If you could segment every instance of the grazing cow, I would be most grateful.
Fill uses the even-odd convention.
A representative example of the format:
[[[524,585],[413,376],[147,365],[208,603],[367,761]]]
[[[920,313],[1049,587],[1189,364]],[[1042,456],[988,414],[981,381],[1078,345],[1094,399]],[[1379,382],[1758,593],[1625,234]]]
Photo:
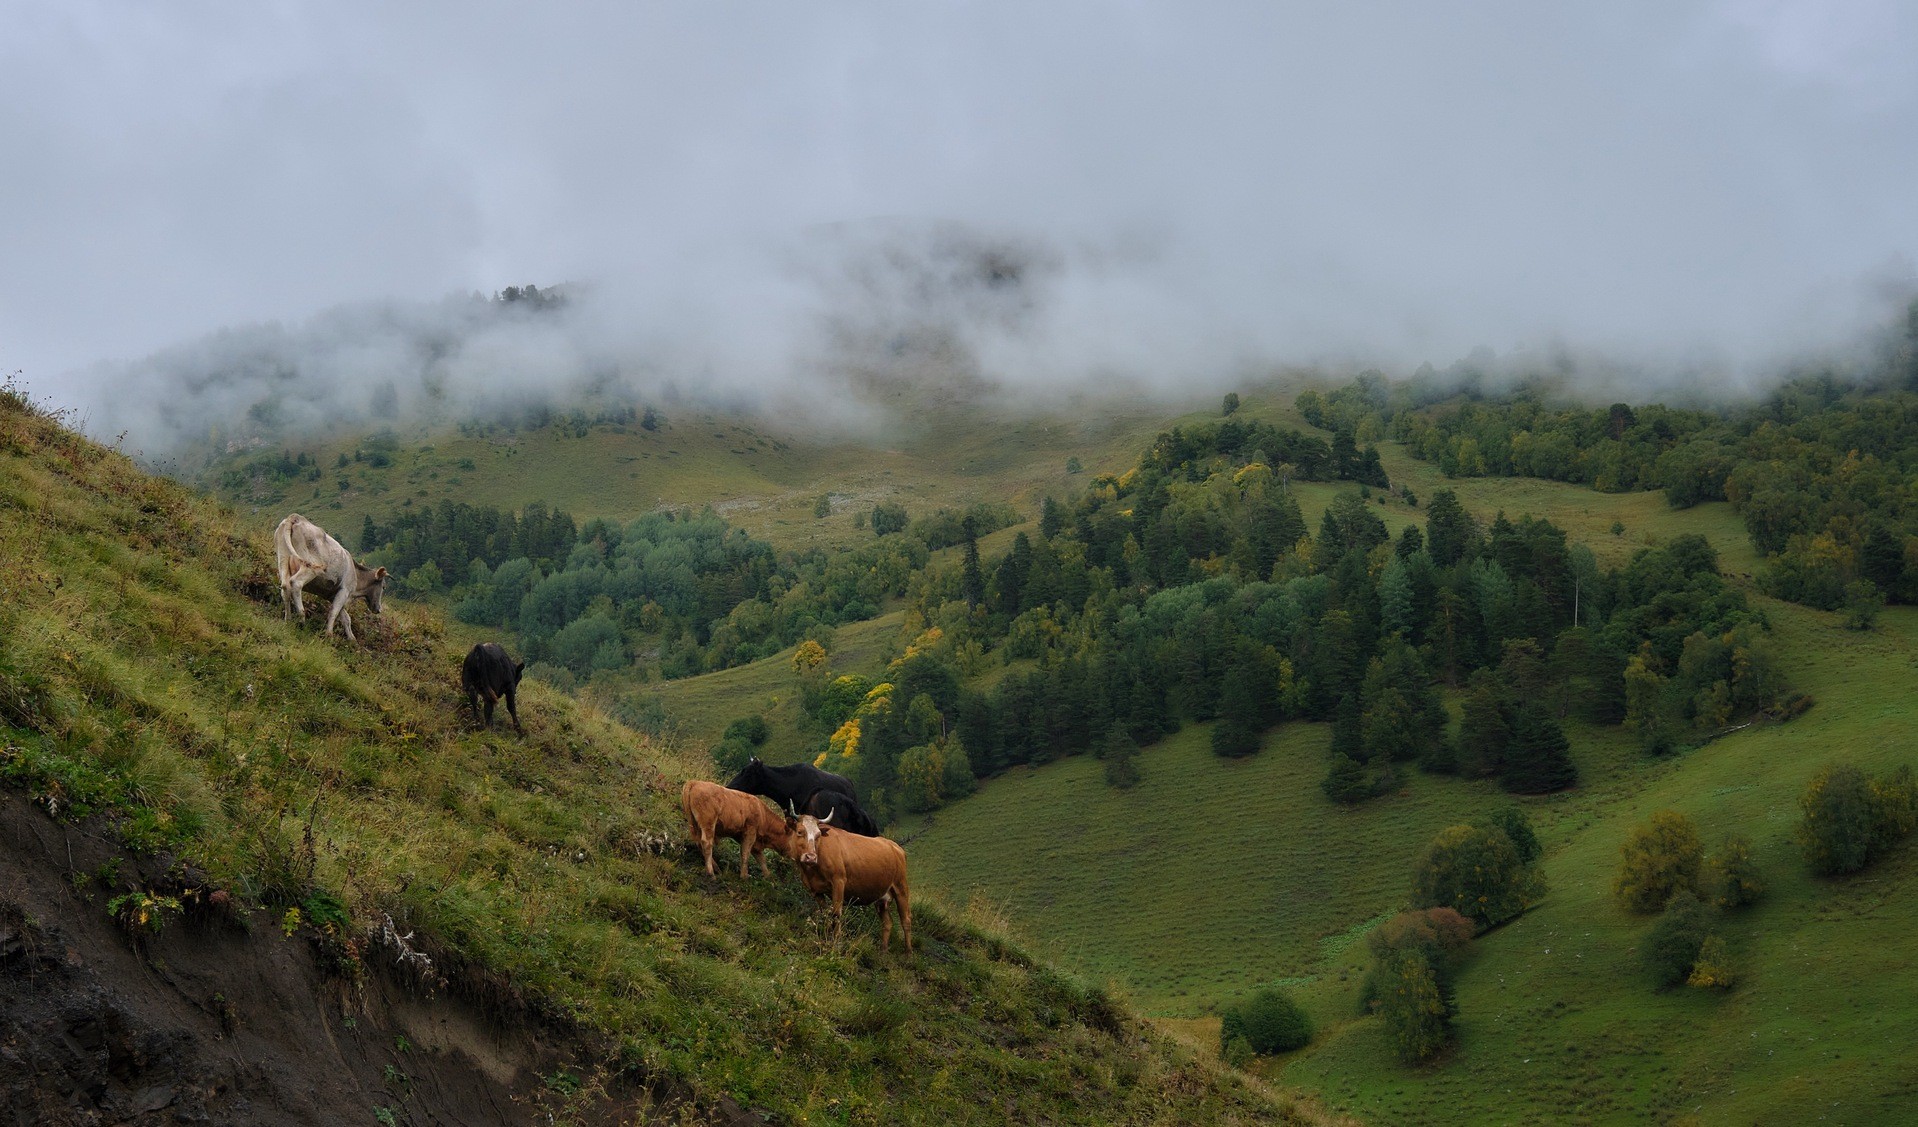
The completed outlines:
[[[503,697],[517,733],[524,735],[516,710],[516,690],[524,670],[524,662],[515,662],[499,644],[489,642],[474,645],[464,660],[461,677],[463,690],[472,708],[475,723],[481,723],[480,702],[484,697],[484,727],[490,731],[495,703]]]
[[[885,837],[871,837],[845,832],[810,814],[787,818],[785,853],[794,862],[805,885],[819,899],[832,899],[836,939],[843,937],[843,907],[846,902],[877,905],[882,924],[881,949],[889,951],[892,918],[886,905],[893,904],[898,914],[908,954],[912,951],[911,924],[906,854],[901,845]]]
[[[852,783],[846,776],[819,769],[806,763],[795,763],[790,767],[769,767],[755,754],[727,786],[748,793],[762,793],[783,811],[789,809],[823,818],[841,807],[852,807],[859,816],[851,821],[849,815],[840,815],[840,823],[857,834],[878,833],[878,828],[859,806],[859,801],[852,791]],[[814,801],[822,793],[829,795],[825,801]]]
[[[689,833],[702,849],[708,876],[716,875],[712,851],[717,837],[731,838],[741,843],[741,878],[748,877],[748,862],[754,855],[759,858],[763,877],[770,874],[769,863],[763,851],[768,847],[783,852],[787,849],[787,822],[756,796],[729,789],[709,781],[694,779],[686,782],[682,788],[681,805],[687,820]]]
[[[325,633],[332,634],[336,621],[342,624],[347,640],[356,641],[347,604],[355,598],[363,598],[376,616],[381,611],[384,583],[388,574],[386,568],[369,569],[356,563],[341,544],[308,519],[294,512],[282,520],[275,530],[276,572],[282,592],[285,616],[290,619],[295,613],[304,622],[303,588],[316,581],[321,591],[331,586],[333,593]]]
[[[832,819],[835,828],[870,837],[880,836],[881,829],[868,813],[850,796],[838,791],[820,789],[796,810],[823,819]]]

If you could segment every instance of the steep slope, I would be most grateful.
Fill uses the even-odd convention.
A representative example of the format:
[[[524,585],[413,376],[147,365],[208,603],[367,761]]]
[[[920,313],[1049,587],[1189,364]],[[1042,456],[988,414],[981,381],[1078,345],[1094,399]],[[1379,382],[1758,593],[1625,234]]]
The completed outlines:
[[[256,1064],[313,1089],[310,1119],[468,1121],[476,1114],[446,1093],[463,1067],[454,1050],[494,1053],[495,1076],[476,1098],[549,1095],[549,1110],[591,1120],[756,1108],[780,1122],[935,1122],[1242,1123],[1300,1121],[1296,1112],[1150,1032],[1115,1002],[927,903],[916,906],[916,958],[878,956],[869,915],[859,912],[843,946],[823,937],[808,899],[789,878],[713,881],[685,860],[678,841],[680,757],[560,694],[529,684],[522,702],[528,738],[473,733],[457,711],[457,670],[464,647],[434,613],[392,602],[381,620],[362,615],[363,648],[281,622],[264,539],[242,534],[236,517],[59,426],[8,391],[0,397],[0,759],[12,841],[47,840],[22,802],[106,834],[132,852],[117,865],[106,842],[76,854],[47,882],[60,851],[10,846],[0,896],[0,974],[62,990],[61,946],[125,946],[82,962],[109,1013],[141,1013],[182,1052],[177,1077],[143,1074],[140,1089],[102,1093],[140,1105],[212,1075],[186,1050],[207,1033],[143,1008],[143,975],[208,984],[212,963],[243,967],[289,935],[304,937],[316,965],[290,967],[279,981],[308,993],[289,1002],[342,1047],[294,1057],[263,1038]],[[361,1013],[380,1034],[442,1020],[486,1022],[487,1035],[459,1043],[399,1032],[430,1064],[371,1053],[347,1067]],[[60,1038],[29,1011],[8,1014],[7,1041],[41,1052]],[[212,989],[207,1020],[258,1030],[278,1020],[269,1007],[227,1015]],[[323,1089],[308,1078],[336,1068],[361,1069]]]

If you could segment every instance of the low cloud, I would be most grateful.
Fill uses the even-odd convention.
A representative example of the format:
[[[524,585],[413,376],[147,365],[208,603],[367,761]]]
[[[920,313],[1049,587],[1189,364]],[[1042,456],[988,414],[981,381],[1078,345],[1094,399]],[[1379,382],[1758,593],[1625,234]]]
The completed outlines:
[[[0,366],[149,447],[255,408],[254,389],[279,381],[292,417],[352,412],[389,386],[401,412],[613,384],[848,416],[846,390],[909,375],[1049,397],[1122,385],[1175,396],[1288,365],[1439,367],[1475,348],[1575,358],[1580,379],[1757,383],[1792,361],[1855,342],[1913,287],[1918,125],[1918,15],[1888,0],[1706,0],[1574,8],[1505,2],[1442,10],[1390,4],[662,5],[551,9],[495,4],[161,9],[82,1],[9,7],[0,63],[26,95],[1,106],[0,264]],[[575,300],[562,315],[530,321],[487,315],[464,295],[524,281],[572,283]]]

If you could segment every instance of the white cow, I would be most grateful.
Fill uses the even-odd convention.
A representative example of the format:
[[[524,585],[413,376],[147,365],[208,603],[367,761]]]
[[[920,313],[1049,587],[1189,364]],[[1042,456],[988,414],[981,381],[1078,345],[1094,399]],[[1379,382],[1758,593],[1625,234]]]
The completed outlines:
[[[347,604],[355,598],[364,598],[373,614],[380,613],[387,568],[370,569],[356,563],[341,544],[311,521],[296,513],[286,516],[275,529],[276,569],[287,619],[296,614],[304,621],[303,589],[310,583],[318,581],[322,592],[330,585],[334,590],[325,632],[332,634],[336,620],[343,625],[347,640],[356,641]]]

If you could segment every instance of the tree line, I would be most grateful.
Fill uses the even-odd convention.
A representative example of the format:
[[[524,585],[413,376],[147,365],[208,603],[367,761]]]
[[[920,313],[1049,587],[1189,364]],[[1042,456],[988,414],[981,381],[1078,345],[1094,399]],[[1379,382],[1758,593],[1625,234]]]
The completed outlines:
[[[1874,605],[1918,601],[1918,361],[1918,312],[1908,345],[1844,375],[1827,372],[1795,378],[1754,403],[1711,410],[1617,403],[1599,409],[1554,402],[1549,383],[1529,380],[1489,398],[1431,374],[1394,386],[1373,372],[1334,392],[1306,391],[1296,401],[1308,419],[1362,436],[1390,436],[1450,477],[1529,476],[1584,484],[1602,491],[1662,490],[1674,509],[1714,500],[1730,502],[1767,565],[1759,580],[1769,594],[1822,609],[1849,609],[1853,625],[1869,627]]]

